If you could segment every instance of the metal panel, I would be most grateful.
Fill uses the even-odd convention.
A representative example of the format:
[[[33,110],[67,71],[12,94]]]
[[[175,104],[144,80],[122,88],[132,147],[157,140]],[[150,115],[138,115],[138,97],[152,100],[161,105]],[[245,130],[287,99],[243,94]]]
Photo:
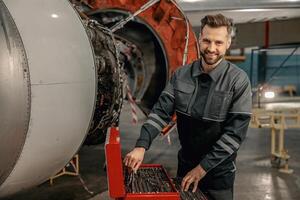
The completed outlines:
[[[1,0],[0,3],[0,81],[0,185],[7,178],[14,166],[22,150],[25,140],[29,122],[30,106],[30,84],[27,60],[24,47],[17,29],[7,9]]]
[[[95,69],[92,49],[88,38],[84,28],[79,18],[76,13],[67,1],[55,0],[27,0],[26,2],[19,0],[3,0],[15,21],[23,41],[28,59],[31,83],[31,110],[29,128],[24,146],[19,159],[10,175],[0,187],[0,196],[4,196],[40,183],[53,175],[64,166],[77,151],[85,136],[94,110],[95,92]]]

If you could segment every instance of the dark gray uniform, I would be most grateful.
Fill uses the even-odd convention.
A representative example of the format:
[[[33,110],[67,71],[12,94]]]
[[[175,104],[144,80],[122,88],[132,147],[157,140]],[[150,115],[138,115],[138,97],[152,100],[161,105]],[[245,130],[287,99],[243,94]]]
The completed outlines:
[[[226,60],[222,60],[214,70],[207,74],[202,71],[201,62],[198,60],[191,64],[182,67],[177,70],[171,78],[169,83],[160,96],[157,103],[154,106],[147,120],[142,127],[140,137],[136,143],[136,147],[140,147],[149,148],[153,140],[170,120],[175,110],[177,117],[177,125],[181,147],[178,154],[178,167],[177,176],[183,177],[191,170],[199,164],[207,173],[205,177],[200,181],[199,186],[203,191],[207,191],[214,199],[233,199],[233,187],[235,172],[235,163],[236,153],[245,137],[251,116],[251,88],[249,80],[245,72]]]

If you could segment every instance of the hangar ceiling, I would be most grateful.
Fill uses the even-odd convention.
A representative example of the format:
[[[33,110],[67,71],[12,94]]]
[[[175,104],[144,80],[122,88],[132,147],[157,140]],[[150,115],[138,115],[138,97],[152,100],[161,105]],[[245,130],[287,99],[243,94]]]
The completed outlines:
[[[282,20],[300,17],[300,0],[241,0],[177,0],[187,15],[189,19],[193,26],[198,26],[200,20],[204,15],[208,14],[212,14],[222,12],[225,16],[229,16],[234,19],[235,23],[262,22],[260,21]]]

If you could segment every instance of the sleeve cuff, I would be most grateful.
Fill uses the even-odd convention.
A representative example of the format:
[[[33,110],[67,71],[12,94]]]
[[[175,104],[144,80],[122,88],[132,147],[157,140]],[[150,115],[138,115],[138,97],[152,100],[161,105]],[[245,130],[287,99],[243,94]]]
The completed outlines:
[[[203,160],[201,160],[199,164],[200,164],[200,165],[206,172],[207,173],[212,169],[215,167],[210,163],[209,162],[205,157]]]
[[[148,150],[150,145],[149,146],[149,142],[148,141],[139,139],[136,143],[135,147],[142,147],[146,149],[144,150]]]

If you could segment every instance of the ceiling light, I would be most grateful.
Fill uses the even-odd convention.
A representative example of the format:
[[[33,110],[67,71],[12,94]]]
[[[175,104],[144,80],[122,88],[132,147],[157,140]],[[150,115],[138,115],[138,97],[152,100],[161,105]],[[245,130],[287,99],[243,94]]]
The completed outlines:
[[[259,8],[261,9],[240,9],[230,11],[232,12],[261,12],[268,11],[272,11],[272,9],[263,9]]]
[[[58,18],[59,16],[56,14],[54,13],[50,15],[52,16],[50,17],[54,18]]]

